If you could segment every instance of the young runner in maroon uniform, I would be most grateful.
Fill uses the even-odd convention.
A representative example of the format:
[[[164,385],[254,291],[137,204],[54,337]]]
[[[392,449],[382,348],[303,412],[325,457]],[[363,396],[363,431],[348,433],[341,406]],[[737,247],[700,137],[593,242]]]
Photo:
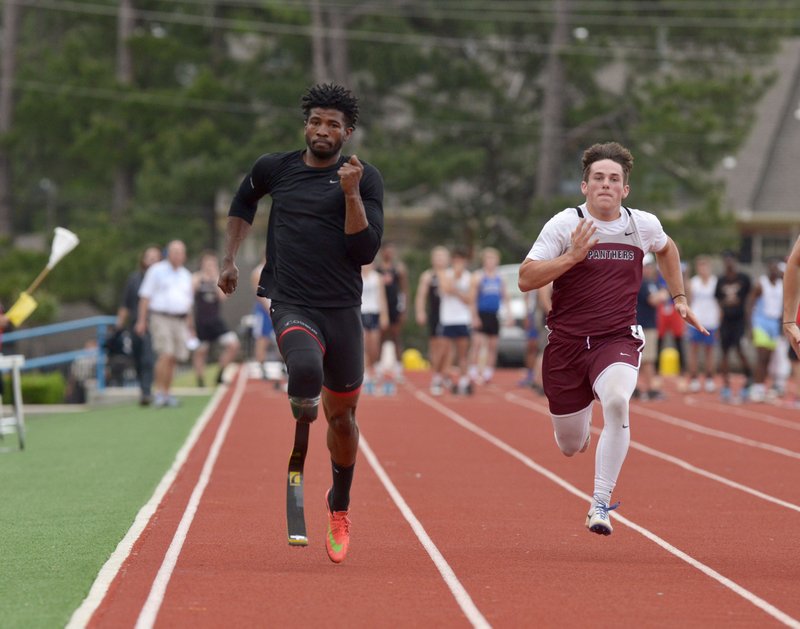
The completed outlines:
[[[636,385],[644,336],[636,318],[637,295],[641,282],[644,253],[653,252],[676,307],[683,319],[705,333],[687,304],[677,248],[654,215],[620,205],[629,193],[628,178],[634,161],[629,151],[617,143],[597,144],[584,151],[581,189],[587,200],[582,206],[566,209],[553,217],[544,227],[519,271],[519,288],[525,292],[553,282],[552,308],[546,322],[549,333],[543,364],[543,385],[549,404],[557,445],[567,457],[588,449],[593,400],[597,398],[603,409],[604,425],[596,452],[593,500],[585,523],[590,531],[605,535],[612,533],[609,511],[617,507],[609,502],[629,445],[629,402]]]

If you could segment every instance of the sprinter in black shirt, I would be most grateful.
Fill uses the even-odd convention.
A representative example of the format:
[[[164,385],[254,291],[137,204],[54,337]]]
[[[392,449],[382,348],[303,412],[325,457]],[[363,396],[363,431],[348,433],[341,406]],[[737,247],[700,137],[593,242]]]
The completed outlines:
[[[228,214],[225,255],[218,285],[227,293],[235,291],[239,277],[234,257],[250,229],[259,199],[268,194],[272,197],[267,236],[266,261],[257,294],[271,299],[271,311],[277,342],[288,370],[288,394],[293,413],[299,423],[315,420],[320,399],[328,422],[328,444],[333,464],[333,485],[327,495],[329,525],[326,543],[329,556],[336,563],[343,561],[349,545],[349,494],[358,445],[358,430],[355,413],[364,371],[364,355],[360,311],[362,284],[360,266],[372,262],[380,247],[383,228],[383,182],[377,169],[354,156],[342,156],[343,145],[351,138],[358,116],[357,99],[341,85],[312,86],[302,99],[306,149],[292,152],[267,154],[259,158],[236,192]]]

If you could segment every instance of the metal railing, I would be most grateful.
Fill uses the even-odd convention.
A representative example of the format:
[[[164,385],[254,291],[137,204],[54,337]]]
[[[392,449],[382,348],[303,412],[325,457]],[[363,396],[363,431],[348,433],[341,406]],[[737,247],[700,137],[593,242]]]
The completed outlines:
[[[4,344],[28,339],[74,331],[89,328],[96,327],[96,335],[97,347],[92,349],[82,349],[29,358],[27,355],[22,370],[28,370],[60,364],[72,362],[77,359],[88,357],[96,359],[96,369],[97,389],[102,391],[105,387],[105,378],[106,356],[104,348],[106,338],[107,328],[114,325],[117,317],[111,316],[96,316],[92,317],[20,330],[3,334],[2,340]]]

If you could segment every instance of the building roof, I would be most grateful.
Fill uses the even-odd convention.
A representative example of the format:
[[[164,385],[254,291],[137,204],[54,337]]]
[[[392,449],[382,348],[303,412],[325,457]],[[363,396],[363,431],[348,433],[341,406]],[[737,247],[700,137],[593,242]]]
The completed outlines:
[[[800,39],[790,39],[784,43],[771,68],[776,74],[776,79],[763,97],[756,110],[756,119],[749,135],[736,158],[735,167],[720,172],[725,184],[725,207],[735,213],[743,222],[782,221],[788,219],[793,223],[800,223],[800,209],[797,205],[797,179],[800,174],[800,82]]]

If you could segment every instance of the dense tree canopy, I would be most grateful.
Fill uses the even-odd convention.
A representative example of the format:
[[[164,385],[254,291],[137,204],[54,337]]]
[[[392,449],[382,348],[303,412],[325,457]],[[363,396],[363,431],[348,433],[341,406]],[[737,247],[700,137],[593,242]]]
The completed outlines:
[[[66,298],[86,298],[107,309],[114,306],[118,286],[145,244],[181,236],[192,253],[219,245],[220,216],[239,179],[259,154],[302,146],[299,95],[315,80],[343,80],[361,97],[363,117],[354,142],[360,156],[378,165],[386,179],[387,207],[398,217],[408,208],[430,211],[428,226],[400,245],[421,249],[437,242],[498,246],[515,259],[525,252],[547,215],[577,201],[578,161],[584,146],[613,138],[631,147],[636,157],[630,204],[657,211],[681,207],[695,217],[712,214],[720,241],[731,238],[713,174],[722,158],[739,148],[752,121],[754,107],[771,78],[763,69],[783,37],[796,33],[800,10],[791,2],[631,0],[619,2],[576,0],[479,2],[472,0],[126,0],[134,8],[132,37],[121,42],[117,34],[123,0],[13,0],[19,7],[13,125],[1,142],[10,159],[13,233],[47,232],[56,222],[82,232],[82,243],[51,290]],[[114,210],[115,181],[122,173],[132,184],[122,212]],[[121,45],[130,56],[132,74],[123,81],[118,66]],[[536,185],[543,154],[551,158],[546,177]],[[548,92],[552,100],[556,117],[541,114]],[[0,297],[10,300],[12,288],[3,280]],[[567,39],[552,37],[559,24]],[[9,256],[9,233],[0,260]]]

